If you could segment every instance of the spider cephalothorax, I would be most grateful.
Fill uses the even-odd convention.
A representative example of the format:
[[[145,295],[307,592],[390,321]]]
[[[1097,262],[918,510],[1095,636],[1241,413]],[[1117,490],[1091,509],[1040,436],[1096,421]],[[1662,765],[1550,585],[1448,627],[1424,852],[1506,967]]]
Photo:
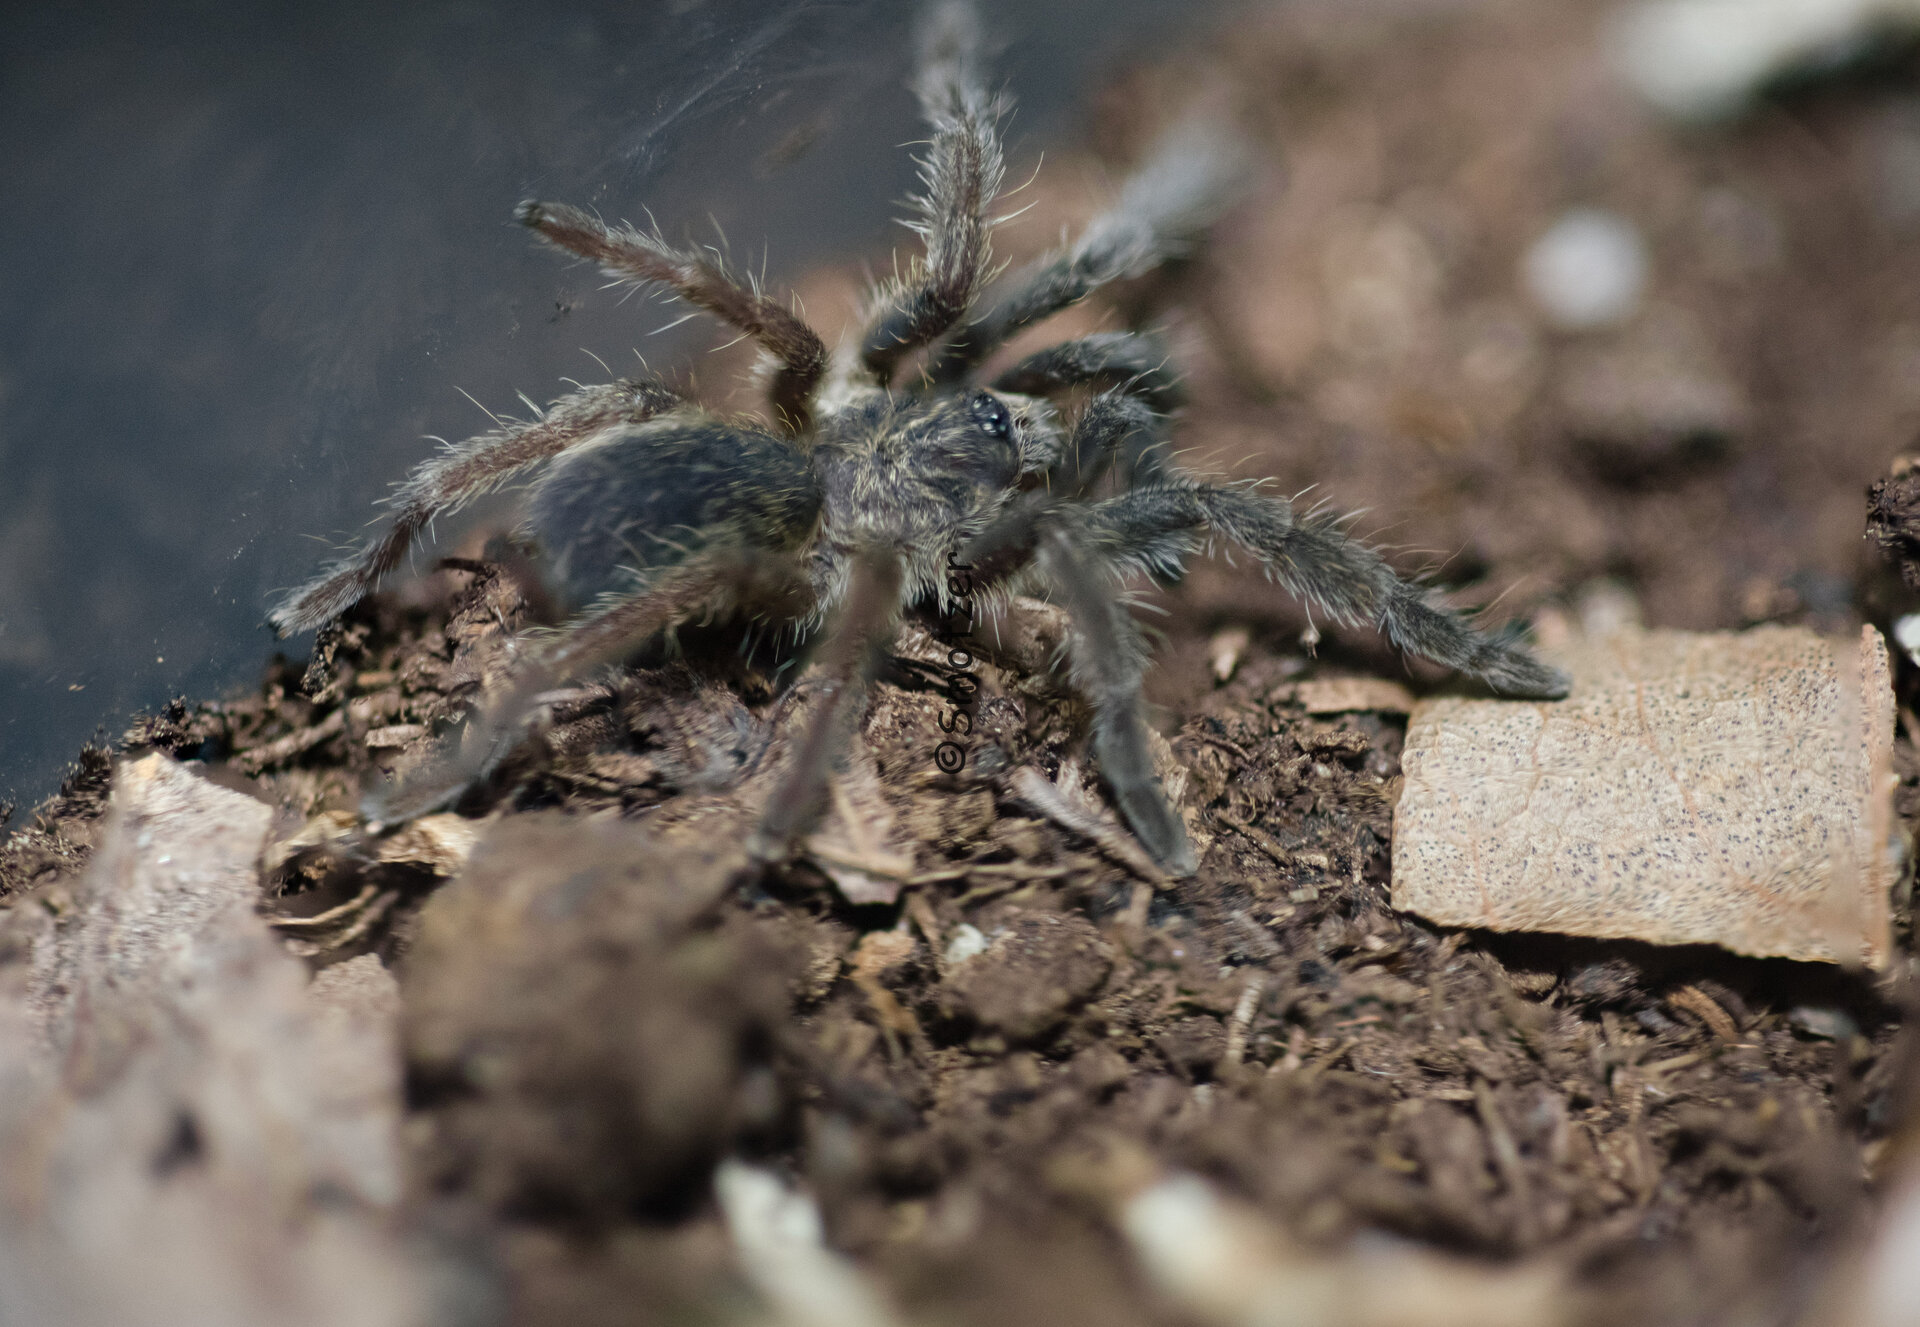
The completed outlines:
[[[1180,386],[1156,340],[1130,331],[1085,336],[1027,356],[981,383],[979,367],[1017,333],[1113,280],[1138,275],[1167,260],[1213,218],[1231,168],[1229,155],[1191,131],[1166,143],[1076,242],[1010,278],[988,301],[990,210],[1002,179],[996,104],[978,73],[970,12],[952,5],[934,13],[916,90],[933,129],[915,225],[926,251],[907,276],[876,293],[874,316],[857,350],[832,363],[819,337],[786,307],[740,285],[706,255],[558,204],[522,203],[518,218],[552,246],[597,262],[616,280],[660,286],[753,336],[772,359],[770,427],[717,418],[650,378],[579,389],[532,420],[467,440],[418,468],[392,499],[397,514],[387,532],[296,593],[272,615],[282,632],[325,626],[372,588],[433,518],[543,461],[528,500],[528,533],[549,563],[559,597],[579,614],[563,632],[523,654],[510,685],[490,704],[450,789],[496,760],[545,686],[633,650],[694,615],[736,609],[825,630],[829,687],[791,774],[765,815],[756,848],[764,857],[783,853],[813,815],[854,683],[904,610],[948,596],[948,564],[964,561],[987,592],[1031,591],[1054,599],[1072,620],[1068,674],[1092,704],[1092,750],[1126,820],[1158,860],[1178,874],[1193,870],[1194,854],[1154,775],[1140,689],[1148,655],[1118,589],[1130,574],[1173,575],[1205,537],[1245,547],[1269,574],[1338,623],[1371,623],[1404,649],[1483,678],[1501,692],[1564,695],[1565,680],[1508,637],[1481,634],[1328,520],[1249,487],[1209,484],[1176,466],[1162,444]]]

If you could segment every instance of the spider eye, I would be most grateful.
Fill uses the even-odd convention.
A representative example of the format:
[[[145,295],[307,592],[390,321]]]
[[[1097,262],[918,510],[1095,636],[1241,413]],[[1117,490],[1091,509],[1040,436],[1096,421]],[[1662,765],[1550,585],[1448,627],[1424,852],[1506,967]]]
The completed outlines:
[[[988,393],[982,392],[975,394],[968,405],[974,422],[988,435],[1003,441],[1010,441],[1012,437],[1012,421],[1010,413],[1003,403]]]

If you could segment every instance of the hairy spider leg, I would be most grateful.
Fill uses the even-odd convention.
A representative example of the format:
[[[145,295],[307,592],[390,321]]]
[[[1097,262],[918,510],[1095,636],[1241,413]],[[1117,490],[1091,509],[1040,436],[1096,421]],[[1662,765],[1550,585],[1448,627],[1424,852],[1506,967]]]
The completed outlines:
[[[787,308],[738,284],[717,262],[699,252],[673,247],[657,233],[626,226],[609,226],[583,210],[562,204],[525,201],[516,208],[515,218],[557,249],[598,262],[606,274],[622,282],[663,285],[682,299],[754,338],[778,363],[768,393],[777,424],[789,437],[803,434],[812,420],[814,395],[828,366],[828,353],[818,334]]]
[[[1162,409],[1179,399],[1180,383],[1157,357],[1158,343],[1153,338],[1131,333],[1115,333],[1069,342],[1030,357],[995,381],[996,389],[1046,396],[1077,386],[1118,379],[1117,385],[1091,398],[1081,410],[1057,462],[1046,472],[1046,486],[1056,494],[1086,498],[1109,472],[1117,473],[1122,487],[1161,482],[1179,474],[1171,459]],[[1132,374],[1129,369],[1149,362],[1153,367]]]
[[[1149,651],[1110,576],[1073,526],[1063,522],[1047,524],[1040,538],[1035,564],[1073,625],[1068,657],[1070,681],[1092,702],[1092,751],[1125,819],[1157,861],[1175,876],[1192,875],[1198,863],[1178,814],[1169,803],[1154,768],[1142,692]]]
[[[1057,501],[1036,493],[1011,508],[971,542],[963,555],[982,584],[1035,576],[1072,623],[1067,649],[1069,681],[1092,705],[1091,744],[1099,769],[1128,825],[1156,860],[1175,876],[1192,875],[1198,863],[1182,822],[1166,798],[1153,765],[1142,688],[1150,653],[1118,590],[1117,568],[1081,526],[1086,508]]]
[[[327,625],[372,590],[382,576],[395,567],[415,539],[436,517],[452,513],[521,471],[618,426],[646,421],[681,404],[680,396],[654,380],[625,380],[584,388],[554,401],[538,419],[508,424],[449,447],[417,467],[387,502],[397,513],[385,533],[329,567],[270,612],[269,620],[281,636]]]
[[[1400,578],[1377,551],[1341,531],[1336,516],[1299,516],[1287,500],[1246,490],[1186,481],[1137,488],[1086,507],[1088,526],[1105,557],[1123,571],[1178,569],[1201,531],[1211,531],[1253,552],[1269,575],[1302,600],[1344,625],[1364,623],[1382,632],[1400,649],[1485,680],[1496,692],[1523,697],[1560,698],[1569,692],[1566,675],[1534,658],[1512,632],[1490,634],[1479,631],[1460,615],[1438,603],[1430,590]]]
[[[916,91],[934,135],[927,151],[918,161],[923,191],[912,199],[918,218],[908,224],[922,239],[924,251],[906,278],[879,291],[875,313],[861,341],[861,362],[882,387],[890,383],[903,357],[943,335],[965,316],[989,274],[992,220],[986,214],[1002,182],[1004,164],[996,126],[1000,106],[987,92],[981,75],[977,21],[969,6],[949,3],[934,10],[923,40]]]
[[[487,777],[521,741],[539,710],[539,696],[604,665],[625,658],[664,633],[700,615],[721,615],[749,608],[790,619],[805,615],[813,599],[809,581],[798,561],[782,553],[725,545],[661,570],[643,587],[573,621],[543,643],[521,655],[481,711],[470,719],[453,751],[424,771],[370,793],[362,810],[370,822],[401,822],[453,804],[471,785]]]
[[[1056,493],[1084,497],[1111,466],[1120,462],[1127,492],[1089,507],[1093,530],[1110,555],[1128,571],[1143,571],[1163,580],[1180,575],[1200,533],[1211,530],[1249,549],[1289,591],[1345,626],[1363,622],[1381,631],[1400,648],[1483,679],[1502,693],[1552,698],[1567,694],[1564,675],[1538,662],[1511,634],[1488,635],[1436,601],[1429,590],[1401,579],[1377,551],[1341,531],[1338,517],[1300,517],[1287,500],[1238,488],[1208,485],[1186,474],[1167,457],[1161,420],[1145,400],[1124,389],[1096,396],[1082,412],[1049,485]],[[1052,361],[1062,371],[1052,386],[1069,386],[1075,366],[1091,368],[1101,362],[1099,351],[1063,355]]]
[[[994,389],[1028,395],[1047,395],[1075,387],[1092,384],[1116,387],[1163,413],[1185,402],[1184,385],[1172,365],[1166,346],[1158,337],[1145,333],[1122,331],[1099,333],[1061,343],[1036,352],[1012,365],[993,380]]]
[[[1077,241],[1038,260],[1008,281],[1006,290],[986,312],[953,334],[934,356],[927,373],[936,383],[956,382],[1021,331],[1074,304],[1109,282],[1140,276],[1185,252],[1193,240],[1219,215],[1233,195],[1242,169],[1239,151],[1227,146],[1219,127],[1192,120],[1165,135],[1145,163],[1128,178],[1113,206],[1090,222]]]
[[[904,571],[899,554],[886,548],[866,547],[851,554],[846,590],[833,616],[820,664],[822,672],[821,698],[752,839],[749,851],[755,860],[769,864],[785,858],[798,838],[817,824],[824,811],[833,762],[846,745],[859,718],[868,683],[877,670],[898,618]]]

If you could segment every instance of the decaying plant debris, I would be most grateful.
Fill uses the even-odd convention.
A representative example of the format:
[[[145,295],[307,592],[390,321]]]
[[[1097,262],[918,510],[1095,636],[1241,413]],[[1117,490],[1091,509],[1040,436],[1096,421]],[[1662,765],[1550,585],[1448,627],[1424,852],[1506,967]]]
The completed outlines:
[[[1227,573],[1198,570],[1173,611],[1158,684],[1171,721],[1161,771],[1203,856],[1196,878],[1172,884],[1132,853],[1083,758],[1084,711],[1040,667],[1058,630],[1039,609],[1004,623],[982,661],[976,740],[959,775],[938,771],[928,636],[903,631],[828,820],[793,867],[744,882],[733,854],[813,697],[720,636],[550,698],[544,730],[453,813],[370,836],[355,809],[370,783],[423,757],[487,679],[528,610],[511,575],[468,561],[406,600],[374,600],[321,652],[331,667],[279,662],[252,697],[168,706],[126,734],[127,754],[88,751],[63,793],[0,844],[0,979],[24,1085],[0,1112],[8,1152],[7,1233],[60,1217],[32,1255],[43,1303],[82,1276],[111,1310],[163,1262],[182,1321],[389,1321],[1201,1322],[1766,1323],[1839,1321],[1831,1268],[1855,1268],[1877,1190],[1914,1157],[1915,1053],[1901,1005],[1913,949],[1907,904],[1896,907],[1891,979],[1689,948],[1449,930],[1387,907],[1388,844],[1410,693],[1364,640],[1295,648],[1300,622]],[[1157,81],[1227,85],[1291,156],[1292,182],[1169,287],[1197,312],[1177,329],[1197,387],[1184,437],[1224,459],[1417,517],[1416,537],[1513,592],[1516,616],[1602,576],[1628,580],[1654,624],[1705,630],[1784,620],[1848,632],[1910,606],[1890,578],[1858,568],[1861,489],[1909,439],[1915,342],[1901,292],[1920,288],[1920,253],[1894,222],[1872,229],[1840,144],[1888,131],[1869,102],[1819,101],[1745,134],[1678,144],[1591,89],[1591,7],[1526,1],[1329,25],[1313,9],[1208,56],[1210,70],[1141,71],[1104,105],[1098,134],[1123,157]],[[18,1009],[143,850],[126,836],[140,778],[258,824],[216,928],[250,997],[227,1014],[173,985],[142,986],[118,1074],[83,1075]],[[1660,222],[1653,303],[1639,320],[1580,340],[1542,333],[1513,292],[1512,258],[1557,209],[1591,191]],[[1592,361],[1678,347],[1685,383],[1594,417]],[[1897,659],[1896,817],[1910,831],[1918,810],[1914,673]],[[257,1186],[244,1149],[266,1119],[347,1150],[271,1149],[285,1164]],[[1875,527],[1897,554],[1918,548],[1897,476]],[[1731,398],[1710,439],[1666,402]],[[293,1031],[241,1068],[270,1013]],[[802,295],[824,308],[852,281],[828,272]],[[83,989],[127,1008],[112,975]]]

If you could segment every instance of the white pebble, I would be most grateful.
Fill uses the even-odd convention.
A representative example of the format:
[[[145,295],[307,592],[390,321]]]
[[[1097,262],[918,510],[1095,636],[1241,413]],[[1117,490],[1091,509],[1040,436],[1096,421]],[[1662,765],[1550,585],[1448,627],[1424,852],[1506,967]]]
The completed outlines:
[[[1563,330],[1585,330],[1623,322],[1637,310],[1647,282],[1649,262],[1645,244],[1636,226],[1617,214],[1594,208],[1576,208],[1565,213],[1531,246],[1522,262],[1527,290],[1551,322]]]
[[[945,951],[944,960],[949,967],[962,963],[984,952],[989,946],[988,938],[978,928],[963,922],[954,932]]]
[[[1920,3],[1915,0],[1645,0],[1624,12],[1613,32],[1614,61],[1628,80],[1653,106],[1677,118],[1703,121],[1730,117],[1744,110],[1760,87],[1789,70],[1841,62],[1865,48],[1875,36],[1920,26]]]
[[[1907,614],[1895,620],[1893,624],[1893,634],[1896,641],[1911,660],[1920,665],[1920,614]]]

